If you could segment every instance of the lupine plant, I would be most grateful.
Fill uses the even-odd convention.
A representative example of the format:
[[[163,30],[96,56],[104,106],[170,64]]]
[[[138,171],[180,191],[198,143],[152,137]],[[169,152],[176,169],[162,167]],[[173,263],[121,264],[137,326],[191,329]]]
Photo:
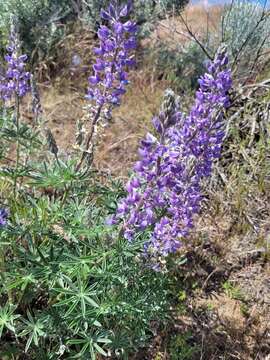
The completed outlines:
[[[127,185],[128,196],[120,202],[114,221],[123,219],[123,229],[125,238],[132,241],[137,233],[150,229],[149,240],[144,244],[148,255],[165,256],[179,249],[182,239],[186,237],[193,226],[194,215],[198,213],[203,196],[200,186],[202,179],[211,175],[213,161],[219,158],[224,134],[224,113],[229,104],[228,92],[231,87],[232,83],[230,70],[227,69],[228,59],[224,49],[220,49],[214,61],[209,63],[206,74],[199,81],[200,87],[196,94],[195,102],[188,116],[181,113],[179,109],[179,100],[172,91],[167,91],[160,114],[152,120],[157,134],[155,135],[148,133],[139,150],[140,159],[134,167],[134,176]]]
[[[128,81],[127,69],[134,64],[133,52],[136,45],[136,24],[127,19],[131,8],[130,2],[125,6],[114,3],[100,13],[104,21],[98,31],[99,45],[94,50],[97,57],[89,83],[87,101],[91,100],[89,132],[80,141],[82,148],[81,157],[75,152],[69,156],[63,155],[49,128],[43,136],[42,114],[39,94],[32,77],[32,87],[34,126],[26,125],[20,112],[20,100],[30,90],[29,73],[25,71],[25,57],[20,55],[17,41],[8,50],[6,69],[2,78],[2,97],[5,110],[0,120],[0,135],[4,145],[1,149],[0,186],[1,205],[0,218],[0,356],[56,359],[60,358],[94,359],[109,356],[127,359],[152,336],[154,324],[165,324],[169,314],[171,277],[168,271],[157,272],[153,268],[153,260],[156,269],[157,258],[165,258],[171,253],[177,251],[193,226],[193,218],[199,211],[202,198],[201,180],[211,174],[213,161],[220,156],[225,112],[229,104],[228,92],[231,86],[230,72],[227,68],[228,60],[224,49],[220,50],[213,62],[209,64],[207,73],[199,80],[200,88],[196,94],[195,103],[188,116],[180,111],[180,101],[171,90],[167,91],[160,112],[153,120],[155,134],[147,134],[139,150],[140,160],[136,163],[133,176],[126,186],[127,196],[120,182],[113,180],[101,181],[94,167],[94,163],[88,159],[89,154],[94,155],[94,138],[99,123],[110,119],[114,107],[120,105]],[[118,223],[114,228],[108,226],[106,219],[114,212],[113,223]],[[16,143],[16,162],[11,159]]]
[[[30,73],[25,69],[26,65],[27,55],[20,55],[20,45],[17,30],[17,24],[16,19],[12,17],[10,40],[7,50],[8,54],[4,57],[6,63],[3,67],[3,73],[0,78],[0,97],[3,103],[5,109],[8,107],[7,102],[14,104],[15,110],[13,116],[14,121],[12,131],[16,134],[15,138],[16,146],[16,168],[13,172],[14,188],[14,193],[16,192],[17,182],[19,175],[19,166],[21,145],[20,141],[20,137],[23,133],[27,138],[27,128],[21,127],[20,120],[20,99],[26,95],[30,90]]]

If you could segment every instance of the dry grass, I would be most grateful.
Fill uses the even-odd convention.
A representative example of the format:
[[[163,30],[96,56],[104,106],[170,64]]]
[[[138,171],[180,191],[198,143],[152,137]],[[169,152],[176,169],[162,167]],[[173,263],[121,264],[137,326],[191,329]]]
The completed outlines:
[[[95,165],[98,169],[102,169],[109,173],[121,177],[126,176],[133,165],[137,157],[137,149],[140,141],[151,127],[151,119],[159,107],[161,98],[166,87],[166,83],[150,84],[144,78],[144,74],[141,70],[131,75],[133,86],[130,86],[127,93],[124,97],[121,107],[114,110],[112,120],[105,129],[101,130],[96,151]],[[43,115],[46,120],[46,124],[51,130],[61,151],[69,153],[75,142],[76,121],[84,116],[87,111],[84,107],[88,104],[84,99],[83,93],[85,89],[76,90],[72,80],[66,88],[61,85],[48,86],[45,84],[41,85],[41,94],[43,110]],[[25,106],[24,114],[31,122],[30,102],[30,98]]]
[[[122,106],[114,112],[114,121],[105,132],[97,151],[96,162],[98,168],[108,170],[112,173],[121,177],[126,176],[128,172],[132,167],[137,157],[137,149],[140,141],[151,127],[151,120],[153,116],[159,108],[161,98],[166,87],[166,84],[160,84],[154,88],[143,80],[143,72],[134,74],[133,84],[124,98]]]
[[[189,26],[190,29],[199,39],[205,37],[208,33],[213,32],[217,32],[222,12],[222,6],[214,6],[210,8],[206,8],[199,5],[188,5],[181,15],[181,17],[178,15],[172,18],[169,18],[160,22],[152,36],[152,40],[157,41],[161,41],[170,42],[174,44],[184,43],[190,40],[190,36],[187,31],[185,23]]]

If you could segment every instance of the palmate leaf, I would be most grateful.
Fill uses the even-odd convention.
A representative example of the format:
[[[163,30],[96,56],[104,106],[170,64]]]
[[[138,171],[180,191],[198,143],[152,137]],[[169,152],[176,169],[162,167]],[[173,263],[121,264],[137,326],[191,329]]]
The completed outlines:
[[[1,339],[4,328],[6,328],[12,332],[15,333],[15,327],[14,322],[21,316],[19,315],[14,313],[16,309],[16,306],[6,303],[3,307],[0,307],[0,337]]]
[[[36,283],[36,279],[34,278],[33,274],[30,273],[30,274],[23,276],[20,274],[14,274],[13,276],[15,280],[12,281],[7,284],[6,288],[9,290],[11,290],[15,288],[20,288],[21,291],[24,291],[29,284],[33,284]]]
[[[69,161],[65,163],[59,159],[58,161],[48,167],[44,161],[43,166],[44,167],[40,167],[37,171],[32,173],[31,176],[32,180],[29,183],[30,186],[35,186],[41,188],[51,188],[59,190],[60,189],[64,189],[70,186],[76,181],[83,181],[87,179],[87,177],[83,176],[76,171],[75,166],[75,161]]]
[[[22,166],[22,164],[19,164],[19,167],[16,169],[8,167],[4,167],[0,168],[0,176],[12,179],[23,177],[27,177],[30,176],[32,170],[33,169],[27,166]]]
[[[33,129],[23,122],[17,130],[16,125],[12,122],[8,122],[9,127],[5,127],[1,129],[0,134],[1,138],[6,141],[11,142],[17,141],[23,146],[26,148],[37,148],[43,144],[39,138],[39,132],[33,131]]]
[[[90,356],[90,360],[95,360],[96,358],[96,352],[104,356],[108,356],[107,352],[98,344],[102,344],[107,345],[112,342],[109,337],[110,333],[106,332],[90,334],[80,332],[78,335],[81,338],[67,340],[68,345],[78,345],[82,346],[81,351],[73,356],[71,357],[74,359],[78,359],[85,358],[85,356]],[[86,358],[89,359],[89,357]]]
[[[27,313],[28,319],[26,319],[22,318],[21,320],[23,324],[23,330],[19,333],[19,337],[23,337],[28,336],[28,337],[25,348],[25,352],[27,352],[33,342],[36,347],[39,343],[39,339],[45,336],[47,327],[48,317],[38,318],[34,318],[31,314],[29,310],[27,310]]]
[[[69,278],[67,286],[60,288],[55,288],[54,291],[59,292],[61,296],[65,296],[65,299],[57,302],[54,306],[59,307],[63,307],[61,306],[67,307],[65,315],[66,319],[76,309],[80,306],[81,314],[82,318],[85,318],[86,314],[86,310],[87,306],[93,307],[98,309],[99,307],[98,303],[92,298],[96,296],[96,293],[94,289],[95,285],[89,287],[87,282],[83,282],[79,276],[76,283],[72,283]],[[64,279],[67,280],[67,278]]]
[[[114,248],[108,251],[101,249],[95,252],[92,250],[85,248],[90,252],[94,252],[94,255],[73,257],[71,258],[69,257],[61,263],[61,267],[65,268],[69,275],[73,277],[79,277],[85,281],[89,281],[90,277],[94,282],[93,287],[98,288],[97,295],[101,292],[100,288],[101,284],[103,285],[107,284],[112,286],[114,282],[123,284],[122,275],[121,276],[115,273],[116,265],[110,262],[116,256],[120,256]]]

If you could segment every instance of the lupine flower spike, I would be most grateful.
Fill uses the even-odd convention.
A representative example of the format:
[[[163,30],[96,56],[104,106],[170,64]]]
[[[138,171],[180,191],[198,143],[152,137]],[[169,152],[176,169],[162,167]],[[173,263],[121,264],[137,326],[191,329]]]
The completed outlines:
[[[188,235],[193,225],[193,216],[199,212],[202,199],[201,180],[211,174],[212,166],[215,159],[220,157],[221,148],[224,135],[224,111],[229,105],[229,99],[228,92],[232,85],[231,74],[226,67],[228,60],[225,50],[221,48],[214,61],[208,64],[208,71],[199,81],[200,87],[196,94],[195,103],[190,112],[189,116],[184,116],[179,110],[179,100],[172,91],[167,90],[160,114],[152,120],[157,134],[147,134],[141,145],[139,152],[140,159],[134,167],[134,175],[127,185],[126,189],[128,194],[119,204],[114,222],[123,221],[124,236],[132,242],[136,234],[147,229],[151,235],[145,245],[147,255],[155,257],[164,256],[176,251],[181,245],[181,240]]]
[[[7,65],[6,71],[0,76],[0,96],[2,100],[6,101],[11,99],[15,96],[21,97],[25,96],[30,89],[29,83],[30,79],[30,73],[25,70],[27,55],[20,55],[20,48],[18,36],[16,29],[16,24],[12,23],[11,30],[9,46],[7,48],[8,53],[5,58]]]
[[[101,11],[101,17],[107,24],[101,25],[98,31],[99,46],[93,49],[97,57],[96,62],[93,66],[94,74],[89,77],[89,86],[87,98],[93,101],[94,105],[93,111],[96,112],[101,105],[104,109],[104,115],[110,118],[110,113],[113,106],[120,105],[121,97],[125,92],[127,83],[128,85],[127,69],[135,64],[133,51],[136,47],[136,36],[137,27],[135,23],[131,21],[125,21],[131,10],[131,1],[122,8],[117,2],[110,5],[106,11],[104,10]]]
[[[86,98],[92,102],[91,108],[92,122],[91,129],[85,143],[85,150],[76,168],[78,171],[89,152],[89,148],[91,147],[92,139],[95,133],[96,126],[100,119],[110,120],[113,107],[120,106],[121,98],[126,91],[126,86],[128,82],[127,70],[135,64],[134,56],[133,52],[136,47],[136,38],[137,26],[132,20],[126,20],[132,8],[130,0],[126,6],[120,6],[117,0],[106,9],[101,11],[101,18],[107,25],[101,25],[98,31],[99,46],[94,48],[94,52],[97,57],[95,64],[93,66],[93,75],[89,77],[89,88]]]

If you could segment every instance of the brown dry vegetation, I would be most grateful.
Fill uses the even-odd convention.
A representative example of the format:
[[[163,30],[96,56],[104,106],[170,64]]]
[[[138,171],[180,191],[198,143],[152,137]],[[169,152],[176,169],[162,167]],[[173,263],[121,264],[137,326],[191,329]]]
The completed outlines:
[[[270,317],[269,244],[258,247],[258,238],[251,229],[235,229],[235,223],[227,212],[213,215],[212,209],[205,209],[204,216],[201,216],[197,224],[192,241],[187,246],[188,250],[185,254],[188,260],[186,264],[181,266],[176,271],[177,282],[184,284],[184,290],[180,287],[177,303],[174,310],[174,324],[156,337],[148,350],[148,356],[141,357],[141,353],[136,359],[167,360],[171,359],[210,360],[231,360],[235,359],[244,360],[267,360],[270,353],[269,325]],[[187,357],[183,357],[184,349],[190,348],[195,351]],[[189,335],[185,341],[185,334]],[[261,235],[265,240],[265,234]]]
[[[188,5],[181,15],[181,19],[179,16],[161,21],[154,34],[154,37],[164,41],[169,41],[173,39],[173,42],[177,41],[182,43],[187,41],[191,38],[186,29],[185,22],[189,28],[196,37],[200,38],[204,36],[207,32],[216,32],[222,12],[222,6],[213,6],[210,8],[205,8],[200,5]]]
[[[242,219],[240,229],[236,213],[230,213],[231,208],[222,210],[223,198],[222,194],[216,192],[214,200],[219,211],[214,211],[207,207],[198,223],[192,244],[187,246],[187,263],[176,271],[177,281],[185,285],[185,290],[179,293],[179,298],[174,311],[175,323],[158,334],[148,348],[137,356],[138,360],[148,359],[155,360],[170,359],[173,337],[179,338],[190,330],[191,335],[186,344],[197,349],[191,357],[182,357],[180,347],[178,356],[174,354],[173,360],[191,359],[214,360],[222,359],[255,360],[268,360],[270,352],[270,335],[269,331],[270,315],[270,269],[269,265],[270,227],[269,219],[265,219],[259,234],[254,233],[248,222]],[[152,77],[151,66],[141,67],[131,75],[133,84],[124,98],[122,106],[114,112],[113,122],[105,130],[100,139],[96,157],[96,166],[119,177],[125,177],[136,158],[136,150],[140,139],[149,127],[151,118],[158,108],[162,94],[168,84]],[[78,28],[61,48],[63,59],[58,77],[52,82],[48,81],[40,84],[44,114],[60,148],[68,152],[74,139],[76,121],[85,114],[83,97],[90,62],[89,57],[94,40],[87,33]],[[183,15],[195,32],[205,31],[207,23],[213,30],[220,15],[220,8],[216,7],[208,14],[200,7],[188,7]],[[171,31],[166,30],[169,21],[165,21],[157,30],[153,40],[170,38]],[[81,58],[81,65],[76,69],[72,64],[72,58],[75,54]],[[181,34],[182,28],[177,19],[173,19],[173,25]],[[183,41],[184,37],[179,36],[179,41]]]

